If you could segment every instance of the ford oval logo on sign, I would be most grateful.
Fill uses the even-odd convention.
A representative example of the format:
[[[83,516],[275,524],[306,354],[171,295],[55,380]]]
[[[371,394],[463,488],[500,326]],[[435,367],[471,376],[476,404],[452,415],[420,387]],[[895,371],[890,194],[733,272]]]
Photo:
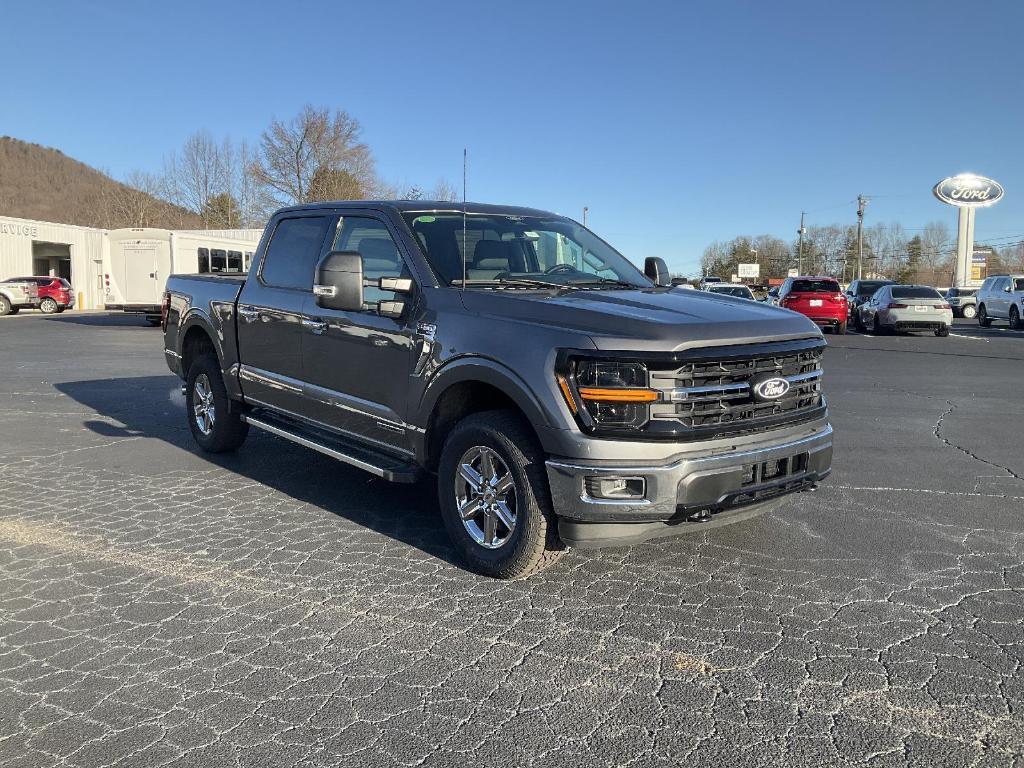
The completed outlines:
[[[761,381],[756,384],[754,388],[754,394],[756,399],[761,400],[776,400],[784,396],[790,390],[790,384],[786,379],[779,377],[773,377]]]
[[[983,207],[991,205],[1001,199],[1004,193],[1003,187],[997,182],[991,179],[973,174],[962,174],[955,176],[949,177],[939,182],[933,189],[934,195],[941,201],[951,205],[963,207]]]

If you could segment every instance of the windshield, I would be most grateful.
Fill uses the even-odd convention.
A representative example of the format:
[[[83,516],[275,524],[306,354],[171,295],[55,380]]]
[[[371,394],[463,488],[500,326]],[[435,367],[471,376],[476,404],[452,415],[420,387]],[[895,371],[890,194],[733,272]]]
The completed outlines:
[[[891,291],[892,297],[902,299],[940,299],[942,298],[936,289],[923,286],[894,286]]]
[[[625,258],[585,228],[571,220],[559,217],[536,217],[494,214],[467,214],[464,219],[462,212],[408,212],[404,215],[431,266],[441,281],[448,285],[461,285],[464,259],[467,284],[494,286],[502,281],[513,282],[537,281],[557,287],[579,285],[619,285],[650,288],[653,284]]]
[[[808,292],[809,293],[836,293],[840,292],[839,285],[836,281],[827,279],[821,280],[803,279],[793,280],[791,292],[798,293]]]
[[[712,286],[709,288],[709,292],[720,293],[743,298],[751,298],[752,294],[748,288],[741,286]]]

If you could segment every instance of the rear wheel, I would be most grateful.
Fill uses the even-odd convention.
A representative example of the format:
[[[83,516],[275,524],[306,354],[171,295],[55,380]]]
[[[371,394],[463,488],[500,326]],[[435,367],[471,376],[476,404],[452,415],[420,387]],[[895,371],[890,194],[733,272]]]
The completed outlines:
[[[4,296],[0,294],[0,316],[4,316],[10,314],[16,314],[17,310],[13,308],[9,300]]]
[[[979,325],[986,328],[991,326],[992,322],[991,318],[988,317],[986,309],[984,305],[980,305],[977,310],[977,318]]]
[[[189,426],[195,440],[204,451],[215,453],[233,451],[240,447],[246,438],[249,427],[237,412],[231,412],[229,400],[216,357],[204,354],[193,362],[188,373],[186,383],[186,409]]]
[[[834,329],[834,333],[840,335],[845,335],[847,332],[847,322],[841,322],[836,325]]]
[[[968,319],[972,319],[976,317],[977,311],[975,305],[971,304],[966,304],[961,310],[961,314],[963,318]]]
[[[509,411],[490,411],[469,416],[457,424],[447,437],[438,465],[438,498],[446,530],[463,559],[473,570],[491,577],[509,579],[525,577],[552,565],[566,549],[557,534],[557,520],[552,508],[543,455],[533,435],[517,414]]]
[[[874,335],[881,335],[882,331],[881,325],[879,320],[877,314],[873,317],[872,328]]]
[[[162,321],[159,316],[146,316],[146,321],[151,327],[155,327],[160,326]]]
[[[42,313],[47,314],[52,314],[57,312],[59,308],[57,303],[52,297],[45,297],[40,303],[39,308]]]
[[[1020,313],[1016,306],[1011,306],[1008,317],[1010,328],[1014,330],[1019,330],[1021,327],[1021,322]]]
[[[855,310],[853,317],[853,322],[855,329],[861,332],[865,331],[865,327],[861,316],[859,310]]]
[[[944,325],[934,331],[934,335],[937,337],[949,337],[949,327]]]

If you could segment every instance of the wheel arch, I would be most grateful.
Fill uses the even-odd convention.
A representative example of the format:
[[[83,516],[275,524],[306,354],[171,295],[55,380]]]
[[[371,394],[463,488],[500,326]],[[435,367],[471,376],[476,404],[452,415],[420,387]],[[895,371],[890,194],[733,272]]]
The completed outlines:
[[[455,361],[436,375],[424,393],[418,413],[417,422],[425,426],[422,448],[423,463],[431,470],[435,469],[443,444],[443,437],[456,422],[471,414],[489,410],[510,410],[518,413],[539,444],[542,442],[536,426],[549,424],[549,420],[541,403],[525,382],[514,372],[493,361],[482,359]]]

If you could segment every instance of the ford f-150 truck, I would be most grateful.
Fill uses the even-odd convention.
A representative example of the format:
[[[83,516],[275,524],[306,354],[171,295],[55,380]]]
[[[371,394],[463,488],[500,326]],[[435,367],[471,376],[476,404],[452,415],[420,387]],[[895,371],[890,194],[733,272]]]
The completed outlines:
[[[200,448],[211,452],[237,450],[253,426],[398,483],[434,476],[443,522],[455,546],[470,567],[494,577],[523,577],[550,564],[569,546],[584,548],[633,543],[665,534],[698,531],[749,518],[779,504],[787,494],[813,488],[831,469],[832,433],[821,385],[824,338],[812,322],[797,313],[724,295],[671,288],[663,260],[649,257],[643,272],[589,230],[572,220],[539,210],[493,205],[388,201],[321,203],[281,209],[271,218],[247,276],[173,275],[163,302],[165,358],[170,368],[183,379],[188,423]]]

